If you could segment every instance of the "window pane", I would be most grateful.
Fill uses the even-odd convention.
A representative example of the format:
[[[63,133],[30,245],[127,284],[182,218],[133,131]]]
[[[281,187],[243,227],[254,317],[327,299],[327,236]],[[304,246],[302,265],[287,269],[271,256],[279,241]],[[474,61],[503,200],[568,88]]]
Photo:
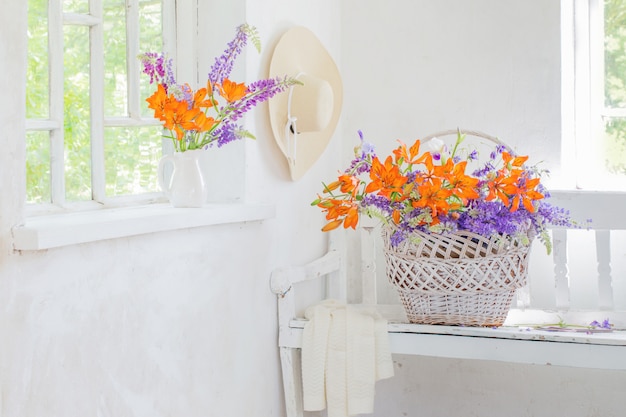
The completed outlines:
[[[110,128],[105,128],[105,152],[106,190],[107,196],[117,196],[127,194],[135,194],[159,191],[157,180],[157,169],[159,160],[162,155],[162,129],[159,125],[154,127]]]
[[[27,78],[26,105],[26,118],[49,118],[48,105],[48,35],[47,24],[48,20],[47,15],[47,0],[28,0],[28,55]]]
[[[89,105],[89,29],[86,27],[69,25],[64,27],[64,43],[65,47],[64,62],[65,81],[64,88],[64,129],[66,200],[91,200],[91,177]]]
[[[27,132],[26,137],[26,170],[27,194],[26,199],[27,203],[42,203],[51,201],[50,188],[50,144],[48,132],[37,131],[35,132]]]
[[[626,108],[626,0],[605,0],[605,103],[606,107],[613,108],[619,107]]]
[[[605,157],[607,171],[612,174],[617,174],[626,175],[626,119],[622,118],[612,118],[605,121],[605,126],[604,149],[606,150]]]
[[[114,0],[107,0],[103,2],[104,12],[104,35],[105,93],[105,116],[125,116],[128,114],[127,105],[127,73],[126,50],[126,35],[125,6],[124,1]]]
[[[161,33],[162,29],[162,4],[160,0],[142,0],[140,3],[140,40],[139,44],[140,52],[161,52],[163,49],[163,45]],[[149,77],[145,76],[140,76],[141,112],[143,117],[153,117],[153,111],[148,108],[145,99],[151,96],[155,90],[155,86],[149,84]]]
[[[89,0],[63,0],[62,7],[63,5],[63,12],[68,13],[89,13]]]

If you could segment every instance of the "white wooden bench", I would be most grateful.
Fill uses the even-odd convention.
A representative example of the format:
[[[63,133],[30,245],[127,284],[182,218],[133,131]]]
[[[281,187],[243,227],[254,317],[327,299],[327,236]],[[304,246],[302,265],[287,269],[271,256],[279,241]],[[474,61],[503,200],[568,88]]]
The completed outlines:
[[[373,305],[389,320],[388,329],[392,353],[437,357],[502,361],[518,363],[601,369],[626,370],[626,275],[623,270],[617,278],[612,272],[611,251],[626,259],[626,246],[623,234],[617,251],[611,244],[612,234],[626,231],[626,219],[618,207],[625,207],[623,194],[570,192],[554,193],[551,202],[571,210],[573,217],[579,219],[592,218],[591,231],[553,230],[553,265],[533,266],[533,262],[544,249],[542,245],[535,245],[531,257],[529,293],[520,295],[517,304],[511,311],[504,326],[497,328],[485,328],[408,324],[400,304],[382,299],[381,293],[395,292],[384,278],[384,263],[376,261],[383,258],[376,245],[380,233],[375,225],[363,223],[357,231],[335,230],[329,235],[329,251],[323,256],[305,265],[280,268],[271,273],[271,286],[278,299],[279,345],[287,413],[288,417],[303,416],[299,352],[302,345],[302,333],[306,320],[302,317],[303,307],[315,302],[309,295],[315,291],[314,280],[325,285],[319,299],[332,298],[356,304]],[[614,326],[613,331],[590,333],[582,332],[537,330],[535,325],[560,322],[585,325],[594,320],[601,321],[608,318]],[[591,271],[583,283],[584,304],[579,302],[581,291],[573,292],[575,281],[569,264],[584,257],[584,273]],[[595,240],[595,250],[590,242],[584,242],[584,255],[570,254],[571,234],[583,234],[587,240]],[[306,295],[305,306],[296,306]],[[302,286],[307,290],[297,294]]]

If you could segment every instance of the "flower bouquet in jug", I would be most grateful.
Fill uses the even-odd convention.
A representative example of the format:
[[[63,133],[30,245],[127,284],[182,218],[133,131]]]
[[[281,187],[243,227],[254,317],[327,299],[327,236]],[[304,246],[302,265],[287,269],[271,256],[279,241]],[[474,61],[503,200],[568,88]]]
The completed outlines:
[[[148,52],[139,55],[143,68],[143,72],[150,77],[150,84],[155,83],[157,88],[153,95],[146,99],[150,109],[154,110],[154,117],[160,120],[167,131],[166,136],[172,140],[176,152],[205,148],[215,145],[219,147],[241,138],[255,138],[252,134],[238,124],[243,115],[257,105],[284,91],[289,87],[299,83],[295,78],[287,76],[260,80],[247,85],[229,79],[235,60],[249,41],[260,51],[260,42],[256,28],[247,24],[243,24],[236,28],[236,35],[222,55],[216,58],[208,74],[206,85],[194,90],[189,84],[178,83],[175,79],[172,60],[162,53]]]

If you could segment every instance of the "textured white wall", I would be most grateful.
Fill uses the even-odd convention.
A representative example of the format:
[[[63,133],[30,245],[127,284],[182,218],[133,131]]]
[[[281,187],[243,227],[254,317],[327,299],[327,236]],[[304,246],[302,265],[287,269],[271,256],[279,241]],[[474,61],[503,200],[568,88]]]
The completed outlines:
[[[358,139],[355,131],[362,129],[367,139],[376,144],[380,155],[386,155],[399,138],[408,143],[424,135],[457,127],[480,130],[498,136],[535,160],[540,161],[557,176],[559,171],[561,122],[560,107],[560,17],[559,0],[395,0],[386,2],[374,0],[344,0],[342,4],[342,64],[346,89],[346,109],[343,120],[344,159],[348,160]],[[578,417],[624,415],[620,394],[626,387],[626,373],[529,366],[487,362],[420,358],[399,355],[394,358],[396,366],[396,377],[378,383],[375,417],[416,416],[441,417],[561,416]],[[537,244],[535,252],[542,252]]]

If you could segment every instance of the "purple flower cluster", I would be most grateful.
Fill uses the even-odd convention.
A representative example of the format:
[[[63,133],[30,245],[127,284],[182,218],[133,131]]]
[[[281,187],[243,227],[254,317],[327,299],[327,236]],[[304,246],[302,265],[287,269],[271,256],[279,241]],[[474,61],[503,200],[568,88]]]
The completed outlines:
[[[512,212],[499,201],[485,201],[480,199],[478,200],[471,200],[468,204],[468,209],[460,214],[457,224],[458,229],[465,230],[484,236],[489,236],[496,233],[501,234],[513,235],[520,230],[527,229],[530,225],[531,219],[534,215],[525,210],[519,210]]]
[[[240,138],[236,134],[236,127],[230,123],[225,122],[217,129],[213,132],[213,136],[217,138],[217,146],[221,147]]]
[[[226,49],[222,55],[216,58],[214,63],[208,75],[208,79],[214,88],[223,82],[224,78],[228,78],[233,68],[234,64],[236,58],[247,44],[248,36],[251,32],[250,26],[244,24],[237,27],[235,38],[230,42],[228,44]]]
[[[608,318],[599,323],[599,322],[595,320],[591,322],[589,326],[593,328],[610,329],[608,330],[612,329],[612,324],[610,323]]]
[[[365,141],[362,131],[358,129],[358,133],[361,142],[359,146],[355,148],[355,158],[351,162],[349,167],[344,171],[348,173],[352,172],[358,175],[370,172],[372,158],[376,157],[374,145],[370,143]]]
[[[294,80],[287,77],[281,79],[280,77],[256,81],[248,86],[248,93],[245,97],[223,109],[225,117],[233,122],[239,119],[248,111],[258,104],[268,100],[277,94],[286,90],[289,86],[294,84]]]
[[[150,84],[156,83],[157,84],[162,84],[167,91],[170,86],[176,85],[176,83],[172,68],[172,59],[166,59],[165,55],[161,53],[151,52],[147,52],[139,55],[139,59],[141,60],[143,67],[143,73],[147,74],[150,78]]]

